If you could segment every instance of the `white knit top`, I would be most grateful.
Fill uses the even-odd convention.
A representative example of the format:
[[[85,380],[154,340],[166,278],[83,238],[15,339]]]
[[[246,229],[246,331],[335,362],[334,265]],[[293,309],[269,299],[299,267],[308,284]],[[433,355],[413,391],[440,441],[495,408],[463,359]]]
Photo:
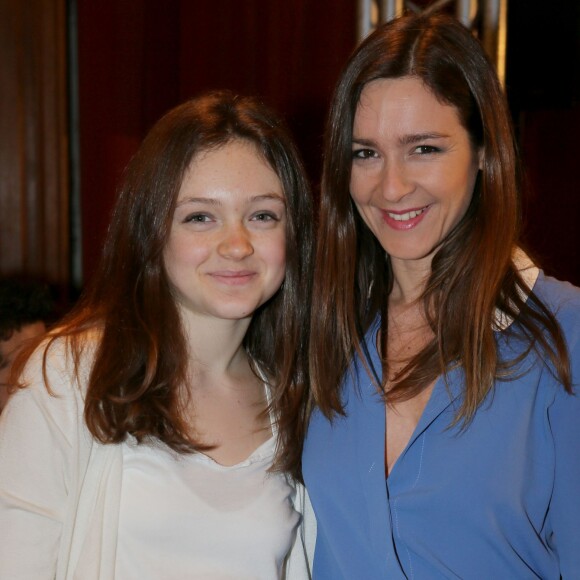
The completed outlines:
[[[235,466],[222,466],[204,454],[180,455],[157,443],[136,445],[133,441],[123,445],[123,471],[117,551],[116,576],[117,580],[194,580],[256,579],[273,580],[281,577],[284,560],[292,545],[300,518],[292,503],[294,490],[283,474],[266,472],[272,463],[275,450],[275,438],[271,437],[253,452],[249,458]]]

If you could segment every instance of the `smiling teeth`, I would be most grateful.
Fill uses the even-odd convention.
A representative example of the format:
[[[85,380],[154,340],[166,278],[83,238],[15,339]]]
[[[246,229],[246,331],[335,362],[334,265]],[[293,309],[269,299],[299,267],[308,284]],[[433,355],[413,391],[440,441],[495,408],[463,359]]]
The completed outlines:
[[[397,221],[407,221],[416,217],[422,214],[425,210],[425,208],[421,209],[412,211],[402,214],[396,214],[388,212],[389,217]]]

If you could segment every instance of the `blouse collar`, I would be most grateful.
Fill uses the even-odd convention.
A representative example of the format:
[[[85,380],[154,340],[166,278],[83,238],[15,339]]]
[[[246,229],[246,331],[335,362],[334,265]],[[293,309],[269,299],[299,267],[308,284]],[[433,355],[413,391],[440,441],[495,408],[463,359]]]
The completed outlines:
[[[512,258],[513,262],[521,277],[526,287],[526,290],[518,288],[518,292],[521,298],[525,301],[531,292],[538,278],[540,270],[533,262],[529,256],[520,248],[516,247],[513,253]],[[494,330],[502,331],[508,328],[512,323],[514,319],[504,312],[496,308],[494,323]]]

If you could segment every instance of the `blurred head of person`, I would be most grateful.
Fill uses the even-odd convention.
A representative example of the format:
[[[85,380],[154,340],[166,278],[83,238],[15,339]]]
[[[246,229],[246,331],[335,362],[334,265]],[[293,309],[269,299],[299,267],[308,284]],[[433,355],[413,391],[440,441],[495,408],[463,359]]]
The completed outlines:
[[[52,318],[54,311],[54,304],[49,287],[46,283],[34,279],[14,276],[0,279],[0,409],[4,406],[8,396],[8,381],[11,365],[14,357],[28,340],[37,337],[45,332],[47,323]]]

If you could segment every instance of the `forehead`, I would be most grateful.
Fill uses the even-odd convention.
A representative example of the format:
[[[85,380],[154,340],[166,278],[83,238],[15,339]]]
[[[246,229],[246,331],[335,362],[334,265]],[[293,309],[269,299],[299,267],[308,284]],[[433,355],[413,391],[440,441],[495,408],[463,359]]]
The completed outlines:
[[[252,142],[236,139],[214,148],[199,152],[192,160],[184,176],[178,199],[194,194],[199,195],[210,192],[214,194],[226,191],[233,192],[276,193],[283,194],[282,184],[277,174],[261,152]]]
[[[455,107],[440,100],[422,80],[416,77],[404,77],[391,79],[377,79],[366,84],[361,93],[355,114],[354,125],[354,131],[355,137],[358,130],[383,132],[387,130],[391,132],[400,130],[425,132],[426,131],[454,131],[463,129],[458,111]]]

